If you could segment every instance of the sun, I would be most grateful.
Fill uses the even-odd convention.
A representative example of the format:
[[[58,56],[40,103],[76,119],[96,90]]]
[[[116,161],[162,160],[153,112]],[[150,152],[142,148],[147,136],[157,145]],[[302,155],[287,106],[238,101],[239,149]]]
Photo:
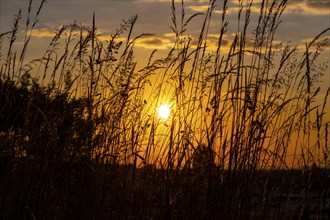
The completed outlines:
[[[168,119],[170,115],[170,110],[171,112],[169,105],[165,104],[161,104],[163,105],[160,105],[157,109],[158,116],[162,119],[166,120],[167,119]]]

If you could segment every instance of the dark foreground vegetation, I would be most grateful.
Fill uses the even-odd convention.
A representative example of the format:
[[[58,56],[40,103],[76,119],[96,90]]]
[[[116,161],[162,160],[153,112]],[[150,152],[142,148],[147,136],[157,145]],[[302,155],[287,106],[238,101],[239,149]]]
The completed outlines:
[[[32,32],[36,28],[43,1],[33,17],[30,1],[25,35],[22,39],[24,48],[17,47],[21,11],[16,17],[12,30],[1,34],[0,111],[0,219],[247,219],[329,219],[330,180],[329,161],[329,116],[327,110],[329,90],[317,86],[328,69],[327,64],[317,63],[327,39],[322,37],[329,29],[323,31],[304,47],[303,51],[289,44],[273,42],[286,1],[239,2],[238,29],[230,43],[225,37],[229,24],[226,19],[227,1],[223,1],[223,12],[215,51],[208,50],[208,27],[216,1],[211,0],[205,15],[195,14],[187,18],[184,9],[184,2],[172,3],[172,29],[175,35],[175,42],[167,57],[154,60],[155,50],[151,55],[147,65],[138,70],[134,55],[134,42],[151,34],[144,34],[133,37],[133,27],[137,20],[136,16],[123,23],[107,41],[100,41],[93,16],[92,28],[75,23],[66,25],[57,31],[43,57],[27,62],[25,58]],[[155,107],[163,101],[163,96],[173,107],[169,121],[160,121],[155,114]],[[193,20],[202,18],[203,22],[200,35],[196,38],[188,34],[186,29]],[[260,6],[260,15],[251,35],[248,31],[252,4]]]
[[[329,171],[322,169],[259,171],[252,173],[248,171],[239,171],[235,173],[227,171],[220,172],[218,167],[173,170],[157,169],[153,166],[149,165],[139,168],[127,165],[100,164],[89,160],[79,159],[69,161],[59,160],[55,163],[49,161],[23,158],[15,160],[15,167],[10,170],[7,163],[6,175],[2,172],[2,176],[6,178],[1,186],[1,218],[6,219],[188,219],[329,219],[329,197],[328,193],[329,179]]]

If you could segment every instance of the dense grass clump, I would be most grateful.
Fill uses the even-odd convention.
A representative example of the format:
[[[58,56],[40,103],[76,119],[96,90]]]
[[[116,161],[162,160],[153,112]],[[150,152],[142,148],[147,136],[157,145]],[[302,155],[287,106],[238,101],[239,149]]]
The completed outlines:
[[[226,17],[228,2],[224,0],[215,49],[210,48],[209,27],[216,1],[210,0],[208,10],[203,14],[186,15],[183,1],[179,4],[172,1],[172,30],[176,39],[166,57],[157,59],[155,50],[144,67],[139,67],[133,47],[138,40],[151,34],[135,35],[134,28],[138,16],[132,17],[119,26],[106,42],[97,31],[94,14],[91,27],[75,23],[62,26],[55,34],[43,56],[26,62],[28,45],[45,1],[41,2],[33,20],[30,0],[22,47],[17,46],[22,16],[20,10],[11,31],[0,34],[0,77],[0,218],[5,219],[309,219],[329,219],[329,114],[327,110],[330,88],[321,88],[319,84],[329,67],[317,61],[327,40],[324,36],[330,29],[324,30],[301,50],[298,46],[274,40],[287,1],[239,1],[237,30],[230,41],[225,37],[230,25]],[[166,121],[156,116],[156,108],[165,101],[172,107],[170,118]],[[195,19],[203,19],[199,36],[187,34],[190,22]],[[252,6],[261,8],[255,27],[250,26]]]

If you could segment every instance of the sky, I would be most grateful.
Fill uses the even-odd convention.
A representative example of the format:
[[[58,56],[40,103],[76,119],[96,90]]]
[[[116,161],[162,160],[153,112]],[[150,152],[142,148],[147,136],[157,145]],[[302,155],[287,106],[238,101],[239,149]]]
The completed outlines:
[[[28,46],[34,50],[29,49],[26,56],[32,58],[38,58],[42,56],[55,33],[62,25],[67,25],[75,22],[91,27],[93,14],[95,12],[97,32],[102,35],[105,39],[109,39],[111,34],[114,34],[116,30],[124,20],[128,20],[132,16],[137,15],[138,18],[133,31],[133,37],[143,33],[150,33],[155,35],[138,40],[135,45],[135,55],[139,59],[139,63],[142,67],[147,63],[150,53],[157,48],[157,55],[164,58],[173,45],[174,40],[172,28],[171,0],[105,0],[101,1],[83,0],[47,0],[39,16],[39,20],[33,32],[33,37]],[[293,45],[297,45],[303,50],[306,44],[324,30],[330,27],[330,0],[288,0],[287,6],[282,16],[282,22],[277,30],[274,41],[277,42],[292,42]],[[22,9],[23,21],[21,25],[21,31],[24,32],[24,23],[26,20],[29,0],[0,0],[0,33],[10,31],[19,9]],[[223,5],[223,0],[216,0],[214,13],[210,23],[208,47],[215,50],[220,28],[220,21]],[[228,0],[227,18],[229,22],[229,28],[224,39],[230,42],[237,27],[238,0]],[[208,6],[208,0],[184,0],[186,18],[196,13],[205,13]],[[187,34],[193,35],[197,37],[200,31],[204,17],[202,15],[197,17],[188,25]],[[252,34],[253,28],[255,28],[261,0],[253,0],[252,11],[249,34]],[[325,46],[325,50],[319,58],[320,62],[330,62],[330,39]],[[34,0],[32,3],[32,14],[35,14],[40,4],[41,0]],[[327,88],[330,83],[330,74],[326,74],[321,87]],[[176,0],[176,4],[177,16],[179,17],[181,0]],[[330,30],[322,36],[329,38]],[[321,92],[325,92],[325,88]]]
[[[173,45],[174,40],[173,33],[171,29],[172,24],[171,17],[171,0],[105,0],[101,1],[83,0],[48,0],[41,11],[38,22],[33,32],[33,37],[30,43],[27,58],[28,59],[38,58],[42,56],[55,33],[61,26],[71,24],[74,22],[80,23],[91,27],[93,14],[95,11],[95,16],[97,32],[107,39],[113,34],[123,21],[137,14],[138,18],[133,33],[133,37],[143,33],[151,33],[155,35],[146,37],[136,42],[135,47],[136,56],[140,62],[145,63],[154,49],[158,49],[158,55],[165,57]],[[330,27],[330,0],[288,0],[286,9],[282,16],[282,21],[276,33],[274,41],[279,42],[291,42],[303,50],[307,43],[324,30]],[[24,31],[24,25],[26,20],[29,0],[0,0],[0,34],[11,30],[15,17],[21,7],[23,17],[21,26],[21,30]],[[223,0],[217,0],[215,6],[214,12],[209,29],[209,47],[215,46],[220,29],[220,20],[222,12]],[[223,38],[230,42],[237,27],[238,0],[229,0],[229,7],[227,13],[227,18],[229,22],[229,30]],[[185,8],[186,18],[196,13],[205,13],[208,6],[208,0],[185,0]],[[187,34],[197,36],[200,31],[204,17],[202,15],[195,18],[188,26]],[[248,31],[252,37],[252,30],[255,26],[261,0],[254,0],[252,8],[251,27]],[[324,47],[324,52],[319,58],[320,62],[326,62],[330,63],[330,40]],[[323,81],[321,93],[324,93],[330,84],[330,76],[328,68]],[[41,0],[34,0],[32,6],[32,14],[36,14]],[[176,10],[180,11],[181,0],[176,0]],[[322,36],[330,38],[330,30]],[[22,43],[22,39],[18,39]]]
[[[96,24],[101,34],[106,36],[115,32],[122,20],[126,20],[134,15],[138,15],[138,19],[134,31],[136,35],[143,33],[151,33],[156,35],[139,42],[136,46],[142,49],[146,49],[150,51],[154,49],[163,50],[169,49],[173,40],[170,27],[172,25],[171,18],[171,0],[105,0],[101,1],[81,0],[48,0],[41,12],[38,24],[34,32],[35,37],[38,38],[38,47],[41,47],[42,42],[49,42],[54,33],[61,25],[73,23],[74,21],[84,24],[91,25],[93,12],[96,14]],[[326,0],[289,0],[287,6],[286,10],[282,18],[283,22],[280,26],[276,35],[277,39],[285,42],[290,41],[298,44],[303,45],[326,28],[330,27],[330,1]],[[2,33],[11,29],[14,20],[14,16],[21,7],[24,20],[28,6],[29,0],[0,0],[0,32]],[[185,0],[185,6],[187,17],[197,12],[206,12],[208,0]],[[214,17],[210,26],[210,33],[216,34],[219,33],[219,20],[221,15],[223,0],[217,0],[214,12]],[[228,21],[229,19],[229,32],[235,28],[237,23],[237,4],[238,0],[229,0]],[[190,34],[197,34],[200,30],[202,19],[195,19],[188,27]],[[255,0],[252,9],[252,17],[257,15],[260,0]],[[33,1],[32,10],[36,11],[40,5],[40,0]],[[255,20],[251,19],[252,28]]]

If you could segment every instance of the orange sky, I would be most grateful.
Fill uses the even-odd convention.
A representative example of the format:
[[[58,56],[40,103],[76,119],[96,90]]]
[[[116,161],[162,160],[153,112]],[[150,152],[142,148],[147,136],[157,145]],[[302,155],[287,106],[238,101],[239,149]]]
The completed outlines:
[[[101,1],[75,0],[64,0],[60,1],[52,0],[48,0],[40,14],[39,21],[32,34],[33,37],[30,43],[27,56],[27,60],[40,57],[42,56],[53,36],[55,31],[59,29],[61,25],[70,24],[75,21],[91,27],[93,12],[95,12],[96,18],[97,33],[101,35],[100,39],[107,40],[113,34],[123,20],[126,20],[137,13],[138,19],[132,36],[137,36],[142,33],[151,33],[155,35],[142,38],[137,41],[135,45],[135,55],[141,66],[145,65],[150,54],[155,49],[159,50],[155,56],[164,57],[173,46],[175,37],[171,29],[171,0],[105,0]],[[274,42],[291,42],[303,50],[306,43],[310,41],[317,35],[325,29],[330,27],[330,4],[329,0],[289,0],[285,11],[282,17],[282,22],[277,32]],[[21,8],[23,13],[23,21],[21,25],[21,31],[24,31],[24,23],[26,19],[27,10],[29,1],[25,0],[20,1],[0,0],[0,33],[10,31],[14,20],[14,15],[17,14],[19,8]],[[215,51],[219,34],[223,0],[217,0],[213,17],[210,24],[208,37],[207,41],[208,51]],[[229,0],[228,16],[229,26],[228,32],[225,34],[223,44],[228,47],[232,41],[237,26],[238,0]],[[185,9],[186,17],[198,12],[205,13],[208,6],[208,0],[185,0]],[[194,37],[192,43],[197,40],[204,16],[203,15],[196,17],[188,26],[186,34]],[[252,29],[256,24],[256,20],[260,6],[260,0],[255,0],[252,7],[251,28],[248,32],[252,37]],[[330,41],[324,46],[325,52],[319,57],[320,62],[330,62]],[[324,97],[325,92],[330,83],[330,74],[325,74],[324,80],[321,84],[321,97]],[[34,14],[38,8],[40,1],[33,1],[32,14]],[[177,10],[180,11],[180,7],[181,1],[176,1]],[[18,46],[22,45],[23,39],[18,38]],[[329,31],[323,36],[329,38],[330,34]],[[329,121],[329,114],[326,119]],[[248,47],[250,42],[247,42]]]

